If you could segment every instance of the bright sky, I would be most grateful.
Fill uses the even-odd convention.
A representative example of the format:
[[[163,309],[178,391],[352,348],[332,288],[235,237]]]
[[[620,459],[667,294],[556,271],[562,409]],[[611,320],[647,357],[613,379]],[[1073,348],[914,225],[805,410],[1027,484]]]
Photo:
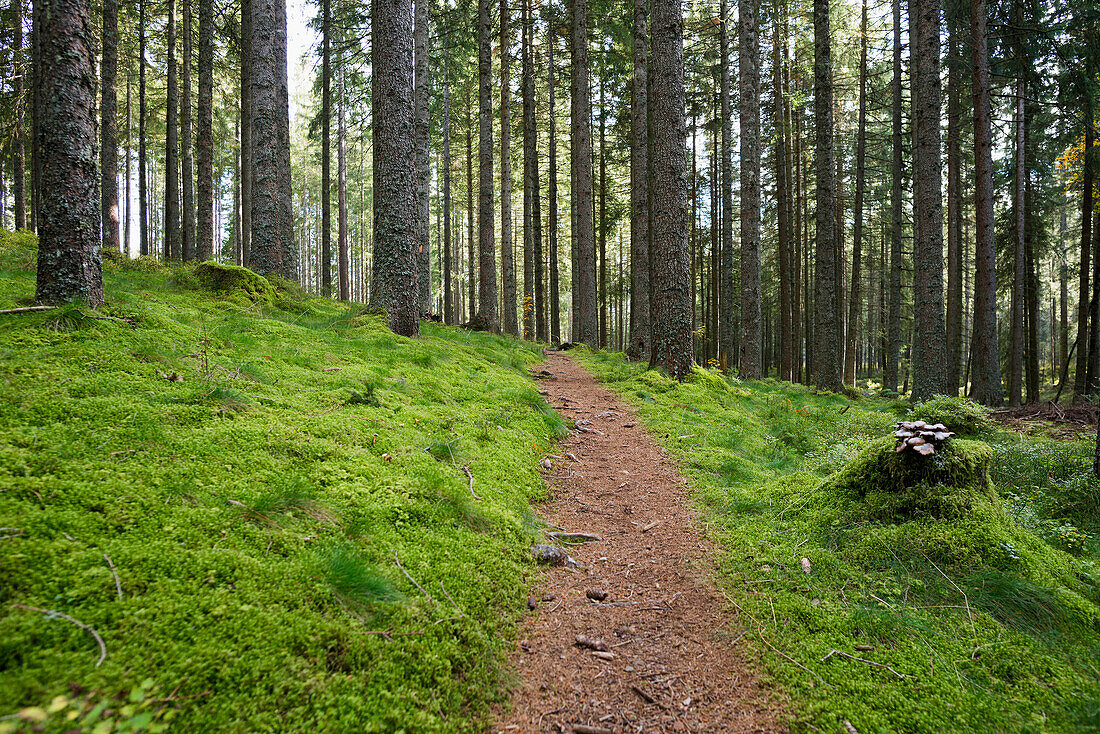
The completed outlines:
[[[293,124],[297,114],[296,100],[312,84],[312,60],[303,69],[302,62],[303,55],[311,51],[319,42],[319,34],[308,27],[309,20],[317,13],[317,4],[308,0],[287,0],[288,34],[288,68],[290,111],[290,119]]]

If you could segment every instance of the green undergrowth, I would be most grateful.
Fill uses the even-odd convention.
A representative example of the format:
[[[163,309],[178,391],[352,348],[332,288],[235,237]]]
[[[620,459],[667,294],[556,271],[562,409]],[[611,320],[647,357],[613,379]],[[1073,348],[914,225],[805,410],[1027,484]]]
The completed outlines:
[[[982,410],[946,398],[910,411],[895,401],[839,396],[777,381],[736,381],[700,368],[682,384],[615,355],[578,350],[581,359],[604,382],[635,404],[654,438],[670,450],[692,482],[707,530],[718,544],[718,580],[731,603],[728,636],[744,636],[767,681],[792,713],[791,731],[846,731],[845,720],[861,732],[1074,732],[1100,729],[1100,582],[1094,537],[1100,502],[1096,481],[1087,480],[1089,441],[1029,443],[991,431]],[[890,433],[898,418],[928,415],[985,440],[953,439],[926,463],[896,454]]]
[[[0,731],[295,731],[432,732],[476,729],[500,696],[506,643],[525,599],[535,521],[528,504],[546,491],[537,469],[539,457],[565,429],[525,375],[540,357],[536,346],[426,323],[421,339],[398,338],[384,326],[384,315],[303,295],[290,285],[229,268],[216,277],[141,260],[106,264],[106,307],[68,306],[51,312],[0,315]],[[0,234],[0,309],[25,305],[33,295],[33,238]],[[94,635],[64,618],[23,607],[64,613],[100,634],[108,653],[101,665]]]

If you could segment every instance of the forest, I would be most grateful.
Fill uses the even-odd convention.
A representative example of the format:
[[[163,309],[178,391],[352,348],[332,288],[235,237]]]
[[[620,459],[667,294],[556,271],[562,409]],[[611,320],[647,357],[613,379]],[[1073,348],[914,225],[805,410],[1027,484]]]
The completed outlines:
[[[0,23],[0,734],[36,731],[536,731],[599,734],[633,731],[1100,731],[1100,144],[1100,6],[1091,0],[497,0],[8,0]]]

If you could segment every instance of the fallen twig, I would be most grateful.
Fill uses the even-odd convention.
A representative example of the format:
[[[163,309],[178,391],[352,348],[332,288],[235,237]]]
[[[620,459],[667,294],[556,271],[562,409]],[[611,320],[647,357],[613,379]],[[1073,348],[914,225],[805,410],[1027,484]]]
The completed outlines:
[[[123,598],[119,577],[115,567],[110,557],[104,552],[103,556],[107,562],[114,577],[115,584],[118,598],[121,602]]]
[[[471,471],[469,467],[464,465],[462,468],[469,480],[469,492],[476,500],[480,501],[484,501],[484,499],[475,493],[473,489],[474,482],[474,478]]]
[[[414,579],[409,574],[404,568],[400,562],[397,552],[395,550],[395,561],[397,566],[411,583],[426,597],[431,601],[434,601],[433,597]]]
[[[826,661],[834,655],[839,655],[846,658],[862,662],[873,666],[885,668],[896,676],[901,679],[908,677],[904,674],[900,673],[892,668],[888,665],[859,657],[834,649],[833,649],[822,659],[822,663]]]
[[[43,306],[34,306],[13,308],[0,310],[0,315],[17,314],[24,313],[48,311],[57,308],[56,306]]]
[[[107,655],[107,651],[105,643],[99,633],[93,628],[66,614],[59,611],[43,609],[26,605],[18,604],[12,604],[13,608],[22,609],[46,615],[48,617],[59,617],[83,629],[91,634],[95,638],[100,650],[100,655],[94,667],[99,667],[105,659]]]
[[[440,580],[440,584],[442,592],[446,597],[452,604],[459,613],[463,617],[467,616],[463,609],[460,607],[446,590],[443,584],[443,580]]]

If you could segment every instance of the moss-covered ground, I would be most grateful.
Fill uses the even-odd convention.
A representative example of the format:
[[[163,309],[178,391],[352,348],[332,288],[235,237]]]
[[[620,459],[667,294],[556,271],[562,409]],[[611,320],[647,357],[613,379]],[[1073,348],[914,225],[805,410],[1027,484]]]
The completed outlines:
[[[912,411],[973,435],[955,439],[936,459],[938,470],[910,472],[894,453],[890,432],[909,407],[895,401],[815,393],[809,388],[771,381],[739,382],[702,369],[682,384],[614,355],[577,352],[600,379],[637,406],[652,435],[674,455],[693,484],[706,527],[719,547],[720,583],[730,600],[731,613],[770,683],[792,711],[792,731],[846,731],[845,720],[861,732],[1070,732],[1100,730],[1100,553],[1096,540],[1100,486],[1089,478],[1090,440],[1058,441],[997,433],[959,401]],[[899,492],[904,483],[917,488],[908,495]]]
[[[425,324],[422,339],[403,339],[386,330],[382,315],[307,297],[285,284],[230,271],[204,274],[139,260],[106,266],[106,307],[0,315],[0,731],[303,731],[420,732],[477,730],[500,695],[505,648],[525,598],[535,520],[528,506],[546,490],[537,463],[565,426],[540,398],[525,371],[539,356],[536,348],[516,341]],[[24,307],[34,295],[34,238],[0,233],[0,308]],[[107,649],[103,664],[95,637],[72,619],[96,631]]]

